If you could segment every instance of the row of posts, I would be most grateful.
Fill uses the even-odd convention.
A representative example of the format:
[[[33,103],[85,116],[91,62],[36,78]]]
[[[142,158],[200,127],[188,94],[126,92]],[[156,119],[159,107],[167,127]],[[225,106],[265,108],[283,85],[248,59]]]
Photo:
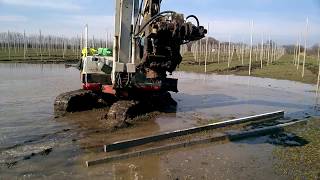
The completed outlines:
[[[266,42],[262,36],[260,44],[253,45],[253,20],[251,23],[251,27],[250,44],[248,45],[242,42],[235,43],[231,42],[231,35],[228,42],[221,42],[214,39],[206,38],[192,43],[191,48],[191,52],[194,58],[194,61],[198,63],[199,67],[204,61],[204,72],[207,73],[207,64],[208,62],[220,64],[221,63],[227,62],[227,67],[230,68],[232,63],[237,60],[243,65],[247,64],[245,61],[249,57],[248,68],[248,74],[251,75],[252,65],[252,61],[260,61],[260,68],[263,68],[264,64],[268,65],[279,59],[283,56],[285,52],[284,48],[280,47],[276,43],[272,41],[270,35]],[[182,53],[186,53],[188,49],[186,45],[182,45]],[[209,24],[208,29],[209,31]]]
[[[36,58],[42,60],[47,60],[60,58],[65,59],[77,59],[81,57],[81,51],[85,46],[95,48],[103,47],[112,48],[112,34],[107,32],[106,31],[105,39],[96,39],[93,35],[91,40],[88,37],[84,38],[83,34],[71,38],[67,38],[63,36],[44,35],[40,29],[38,35],[27,35],[25,31],[22,33],[12,32],[8,31],[4,33],[0,33],[0,60],[24,60]],[[87,42],[83,42],[87,40]]]

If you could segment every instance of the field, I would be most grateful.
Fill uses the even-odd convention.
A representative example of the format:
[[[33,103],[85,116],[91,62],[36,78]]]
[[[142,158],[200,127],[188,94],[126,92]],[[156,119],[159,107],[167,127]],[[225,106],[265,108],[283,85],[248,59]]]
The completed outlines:
[[[299,70],[293,63],[294,55],[286,54],[279,59],[271,63],[267,64],[266,60],[263,61],[263,65],[261,70],[261,64],[260,60],[256,61],[255,58],[252,62],[252,69],[251,76],[270,78],[297,81],[310,84],[317,84],[317,79],[319,66],[316,57],[312,56],[308,56],[306,59],[305,70],[305,74],[302,79],[302,67],[303,63],[301,60],[300,63]],[[228,63],[226,60],[219,63],[215,60],[213,61],[209,60],[207,63],[207,73],[214,73],[226,75],[227,74],[231,74],[244,76],[248,76],[249,64],[248,56],[245,58],[243,66],[241,61],[235,56],[231,61],[229,69],[228,67]],[[205,69],[205,62],[201,61],[200,63],[195,61],[193,55],[190,53],[186,53],[183,57],[183,61],[179,68],[179,71],[193,72],[200,73],[204,73]],[[203,56],[199,59],[204,59],[205,57]]]
[[[310,84],[317,84],[318,71],[319,67],[317,57],[313,56],[306,56],[305,73],[304,77],[301,76],[303,63],[301,59],[299,69],[293,64],[294,55],[290,54],[285,54],[275,61],[268,63],[266,59],[263,60],[262,69],[260,60],[253,55],[251,76],[279,79],[297,81]],[[69,49],[45,49],[41,51],[35,48],[27,48],[25,58],[23,49],[10,48],[10,53],[7,48],[0,48],[0,62],[38,63],[54,63],[75,62],[80,59],[80,50],[68,48]],[[207,62],[207,73],[209,74],[213,73],[225,75],[230,74],[245,76],[248,76],[249,64],[249,57],[245,56],[244,58],[244,62],[242,65],[241,59],[236,56],[234,56],[230,62],[230,67],[228,68],[227,55],[221,56],[218,64],[216,56],[213,55]],[[183,60],[178,69],[180,71],[200,73],[204,73],[205,69],[204,55],[200,56],[201,61],[196,61],[192,53],[187,51],[183,56]]]
[[[10,54],[8,49],[0,49],[0,62],[5,62],[36,63],[42,63],[51,62],[55,63],[73,61],[80,59],[80,50],[76,50],[68,49],[65,50],[61,49],[54,49],[50,50],[46,49],[46,50],[39,51],[39,49],[32,48],[28,48],[26,51],[25,58],[23,49],[20,49],[10,48]]]
[[[3,32],[0,33],[0,62],[16,62],[39,63],[45,63],[49,62],[54,63],[59,63],[69,61],[76,61],[80,59],[81,55],[81,50],[84,46],[84,42],[83,38],[79,36],[75,37],[67,37],[52,35],[42,35],[41,32],[37,35],[33,34],[29,34],[16,32],[9,32],[9,31],[5,33]],[[111,43],[106,40],[91,38],[93,39],[88,39],[87,43],[90,44],[90,47],[103,47],[107,46]]]

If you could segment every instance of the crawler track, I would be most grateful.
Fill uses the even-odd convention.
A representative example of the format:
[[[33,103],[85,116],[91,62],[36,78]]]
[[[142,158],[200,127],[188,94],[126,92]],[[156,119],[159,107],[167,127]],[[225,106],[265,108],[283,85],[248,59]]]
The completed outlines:
[[[130,97],[130,99],[122,99],[117,97],[102,93],[96,93],[91,91],[81,90],[77,90],[75,91],[67,92],[59,95],[56,99],[54,105],[55,116],[60,117],[65,115],[68,113],[84,111],[89,110],[96,108],[107,107],[111,107],[100,119],[106,124],[106,128],[111,130],[126,127],[132,123],[134,118],[141,115],[154,111],[167,111],[167,109],[175,109],[172,107],[176,107],[177,103],[171,97],[170,93],[166,92],[152,93],[148,93],[138,96]]]
[[[134,110],[137,108],[138,102],[134,101],[124,100],[120,101],[118,101],[113,104],[110,108],[108,112],[104,117],[107,121],[107,127],[112,128],[120,128],[128,126],[129,123],[126,121],[134,117]]]
[[[80,111],[89,110],[93,108],[98,107],[99,101],[98,103],[99,98],[96,94],[91,91],[88,91],[80,89],[74,91],[63,93],[56,97],[54,104],[54,108],[55,116],[57,117],[62,116],[69,112],[76,112]]]
[[[131,124],[133,119],[140,115],[143,115],[150,112],[155,111],[165,111],[169,108],[176,105],[176,103],[168,92],[163,93],[155,94],[147,94],[143,97],[137,97],[132,100],[121,100],[114,102],[107,113],[103,115],[102,120],[106,120],[107,128],[112,129],[122,128],[126,127]]]

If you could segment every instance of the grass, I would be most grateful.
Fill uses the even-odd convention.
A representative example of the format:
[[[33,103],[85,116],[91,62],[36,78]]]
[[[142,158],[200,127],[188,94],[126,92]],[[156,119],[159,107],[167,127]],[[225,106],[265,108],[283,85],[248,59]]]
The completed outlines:
[[[266,60],[263,61],[263,67],[261,70],[261,64],[260,60],[256,61],[254,55],[252,62],[252,69],[251,74],[252,76],[279,79],[297,81],[310,84],[316,84],[317,80],[319,66],[317,61],[315,57],[309,56],[306,58],[305,73],[304,77],[302,79],[302,57],[300,58],[300,62],[299,71],[293,64],[293,55],[284,55],[278,60],[271,63],[267,64]],[[239,61],[238,57],[234,57],[231,62],[228,69],[227,57],[221,59],[220,63],[217,62],[217,56],[214,61],[208,60],[207,65],[207,73],[228,74],[240,75],[244,76],[248,76],[249,64],[248,56],[244,60],[244,64],[242,65],[241,61]],[[199,62],[195,62],[194,58],[191,53],[186,53],[183,58],[183,60],[178,70],[181,71],[200,73],[204,73],[204,61]],[[201,59],[205,59],[202,56]]]
[[[70,61],[75,61],[79,59],[79,54],[70,49],[66,50],[65,55],[63,59],[62,49],[55,51],[50,52],[50,56],[49,57],[49,52],[50,51],[46,50],[42,53],[42,58],[40,54],[40,53],[36,51],[36,49],[31,48],[27,49],[26,57],[24,60],[24,56],[23,49],[18,50],[18,49],[11,48],[10,50],[10,54],[9,56],[9,51],[5,49],[0,49],[0,62],[20,62],[33,63],[40,62],[38,63],[51,62],[57,62],[55,63]]]
[[[320,177],[320,119],[312,119],[306,124],[289,127],[286,131],[293,133],[302,138],[308,141],[309,143],[303,146],[293,147],[285,147],[277,146],[274,152],[275,158],[279,160],[276,164],[275,168],[279,173],[293,177],[296,179],[319,179]]]

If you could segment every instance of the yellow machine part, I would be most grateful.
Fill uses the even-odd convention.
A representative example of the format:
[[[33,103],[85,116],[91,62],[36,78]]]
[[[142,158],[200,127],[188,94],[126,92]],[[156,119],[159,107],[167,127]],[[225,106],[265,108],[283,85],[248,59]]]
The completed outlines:
[[[87,51],[88,49],[87,48],[83,48],[82,51],[82,57],[86,57],[86,55],[91,56],[95,55],[97,52],[97,50],[93,48],[90,48],[88,54]]]

